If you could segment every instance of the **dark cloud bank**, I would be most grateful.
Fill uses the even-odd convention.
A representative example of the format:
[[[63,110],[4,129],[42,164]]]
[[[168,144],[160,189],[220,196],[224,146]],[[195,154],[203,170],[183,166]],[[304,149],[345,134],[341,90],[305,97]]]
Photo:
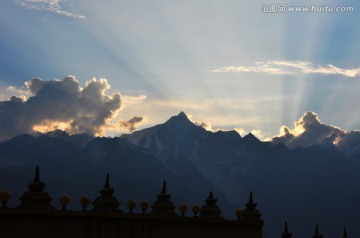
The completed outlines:
[[[25,83],[27,91],[33,95],[26,100],[21,97],[13,96],[7,101],[0,101],[0,140],[8,139],[19,134],[28,133],[32,133],[38,130],[60,129],[58,126],[62,124],[61,128],[72,134],[77,133],[86,133],[92,135],[104,135],[106,128],[115,131],[125,130],[132,131],[142,122],[143,117],[133,117],[128,121],[122,121],[112,122],[122,105],[122,99],[120,93],[106,94],[110,87],[106,79],[102,79],[98,80],[94,79],[87,81],[84,87],[81,87],[79,81],[76,80],[74,76],[69,76],[61,80],[54,80],[46,81],[39,78],[33,78]]]

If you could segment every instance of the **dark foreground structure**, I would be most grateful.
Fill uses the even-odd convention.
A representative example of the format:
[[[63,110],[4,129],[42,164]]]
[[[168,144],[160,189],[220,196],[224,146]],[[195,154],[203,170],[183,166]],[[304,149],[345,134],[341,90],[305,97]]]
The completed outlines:
[[[37,166],[34,179],[28,186],[30,191],[25,192],[20,199],[21,203],[18,207],[8,209],[6,205],[12,194],[6,190],[0,191],[0,200],[2,204],[0,211],[0,238],[89,238],[196,238],[200,237],[213,238],[262,238],[262,228],[264,224],[260,212],[256,209],[257,205],[254,201],[251,193],[245,208],[236,210],[237,220],[226,220],[221,215],[221,211],[217,204],[217,200],[211,192],[202,207],[196,205],[192,207],[193,217],[183,216],[188,209],[186,204],[180,204],[178,208],[180,215],[176,213],[176,208],[170,199],[171,195],[166,192],[166,181],[163,182],[162,191],[158,194],[157,199],[150,207],[147,201],[140,201],[140,206],[142,213],[136,214],[132,212],[137,203],[133,200],[129,200],[126,205],[129,211],[125,212],[118,208],[120,203],[114,195],[114,191],[110,186],[108,174],[106,178],[106,182],[98,197],[92,202],[93,208],[88,210],[91,201],[88,196],[84,196],[80,199],[80,203],[83,207],[81,211],[67,211],[66,206],[70,203],[70,198],[67,194],[60,197],[60,202],[63,208],[59,211],[50,205],[52,199],[49,194],[44,191],[45,183],[41,182],[39,169]],[[291,238],[292,234],[288,229],[286,221],[284,231],[281,235],[282,238]],[[313,238],[323,238],[316,224]],[[345,228],[342,238],[349,238]]]
[[[216,205],[217,201],[211,192],[202,207],[196,205],[192,207],[193,217],[185,217],[184,214],[188,208],[185,204],[180,204],[177,210],[181,213],[176,214],[176,208],[171,201],[166,189],[166,184],[164,180],[162,190],[158,195],[157,200],[149,207],[148,201],[141,201],[140,206],[143,212],[137,215],[132,212],[136,205],[135,200],[128,200],[127,205],[129,211],[125,212],[118,208],[119,202],[113,195],[114,190],[109,185],[109,175],[107,175],[105,185],[100,194],[92,203],[93,209],[87,209],[91,201],[89,197],[83,196],[80,201],[83,207],[82,211],[69,211],[65,209],[70,200],[69,195],[64,195],[60,199],[63,209],[57,210],[49,204],[53,200],[44,190],[45,184],[40,181],[39,167],[37,167],[34,179],[29,185],[29,191],[25,192],[20,199],[21,203],[17,208],[7,208],[6,204],[10,197],[11,193],[5,190],[0,192],[0,199],[4,206],[0,210],[0,238],[34,237],[39,238],[73,238],[116,238],[193,238],[197,237],[218,238],[236,237],[241,238],[262,238],[262,228],[264,223],[259,212],[256,208],[257,204],[253,202],[252,192],[244,210],[236,210],[237,220],[227,220],[222,217],[220,208]],[[289,232],[282,236],[291,237]]]

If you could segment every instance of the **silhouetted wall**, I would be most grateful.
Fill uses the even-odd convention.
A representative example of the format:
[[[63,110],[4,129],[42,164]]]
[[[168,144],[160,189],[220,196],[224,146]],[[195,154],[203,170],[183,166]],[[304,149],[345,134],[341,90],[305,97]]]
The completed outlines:
[[[170,200],[171,195],[167,192],[166,183],[164,179],[161,192],[157,195],[157,200],[152,203],[150,212],[146,212],[150,205],[146,200],[140,203],[143,214],[133,214],[132,212],[136,205],[135,200],[129,200],[127,204],[130,213],[125,213],[119,209],[119,202],[113,194],[115,190],[110,187],[110,177],[107,173],[104,187],[100,191],[100,195],[92,202],[93,208],[86,212],[86,208],[90,205],[90,197],[84,196],[80,199],[80,203],[83,207],[83,211],[67,211],[66,207],[70,201],[70,197],[66,195],[61,196],[59,200],[64,210],[57,210],[51,205],[52,197],[44,191],[45,183],[40,181],[40,169],[36,167],[34,179],[28,186],[29,190],[20,197],[20,206],[13,208],[7,208],[6,204],[11,199],[11,193],[7,190],[0,190],[0,200],[2,204],[0,211],[0,238],[58,238],[69,238],[73,237],[96,238],[191,238],[199,237],[216,238],[236,237],[241,238],[262,238],[262,231],[263,221],[260,213],[256,208],[257,204],[253,200],[253,196],[250,192],[250,197],[245,209],[236,211],[238,221],[224,219],[221,215],[221,211],[217,204],[217,199],[210,193],[203,206],[193,206],[194,217],[179,216],[175,211],[176,207]],[[182,214],[186,212],[187,206],[183,204],[178,207]]]
[[[207,221],[196,218],[181,217],[167,218],[157,218],[150,215],[134,214],[126,214],[119,212],[101,212],[89,211],[85,212],[77,211],[28,211],[17,208],[2,208],[0,211],[0,238],[26,237],[47,238],[72,238],[70,237],[102,238],[185,238],[205,237],[212,238],[219,237],[224,238],[228,237],[249,238],[262,238],[262,221],[231,221],[227,220],[219,221]]]

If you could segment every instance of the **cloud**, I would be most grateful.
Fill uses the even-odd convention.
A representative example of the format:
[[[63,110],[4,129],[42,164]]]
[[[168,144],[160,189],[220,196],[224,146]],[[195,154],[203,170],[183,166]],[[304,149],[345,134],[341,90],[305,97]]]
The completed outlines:
[[[27,88],[23,87],[18,88],[13,86],[10,86],[6,88],[6,91],[9,93],[18,95],[18,97],[20,97],[24,99],[24,100],[28,99],[26,98],[31,95],[31,93]]]
[[[234,132],[235,131],[241,135],[242,136],[246,135],[246,131],[242,128],[234,128]]]
[[[148,98],[147,97],[147,96],[142,94],[141,95],[133,96],[124,96],[122,97],[123,101],[124,104],[127,105],[131,105],[141,103]]]
[[[92,79],[86,82],[85,86],[81,87],[79,81],[73,76],[69,76],[61,80],[54,80],[46,81],[39,78],[34,78],[26,82],[26,89],[32,96],[27,99],[22,97],[12,96],[8,101],[0,101],[0,140],[8,139],[19,134],[28,133],[32,133],[35,131],[47,132],[55,129],[61,129],[66,131],[71,134],[78,133],[85,133],[99,136],[103,136],[106,129],[113,130],[118,130],[120,125],[129,129],[133,130],[143,121],[143,117],[132,117],[128,122],[119,121],[112,122],[115,118],[122,105],[122,99],[119,93],[107,94],[110,87],[106,79]]]
[[[290,148],[307,147],[318,144],[326,144],[331,143],[347,154],[356,148],[360,146],[360,131],[352,131],[348,132],[341,129],[337,127],[332,125],[328,125],[321,122],[317,114],[313,112],[306,112],[299,120],[294,123],[294,129],[291,129],[286,126],[281,127],[279,135],[275,136],[271,140],[274,144],[282,143],[286,145]]]
[[[28,9],[44,11],[51,12],[62,16],[75,18],[82,19],[86,17],[78,14],[63,10],[62,6],[59,4],[64,0],[17,0],[18,4],[21,4],[19,5]]]
[[[340,140],[336,142],[337,147],[341,150],[346,154],[350,154],[355,151],[360,151],[360,131],[352,131],[350,132],[345,134],[345,136]]]
[[[233,131],[237,132],[240,136],[244,136],[249,133],[244,129],[242,128],[233,128],[232,130],[220,129],[222,128],[213,129],[211,123],[209,122],[199,122],[193,121],[194,124],[203,128],[208,131],[214,132],[223,131]],[[252,130],[251,133],[256,136],[256,137],[261,139],[261,138],[265,137],[263,135],[263,132],[260,130]]]
[[[260,130],[252,130],[251,133],[256,137],[261,139],[264,138],[263,132]]]
[[[269,61],[265,62],[255,62],[255,66],[231,66],[223,67],[216,69],[210,71],[212,72],[221,73],[232,72],[236,73],[245,72],[265,73],[269,74],[278,75],[284,75],[307,74],[311,74],[334,75],[341,75],[352,78],[356,77],[360,75],[360,67],[356,68],[348,69],[340,68],[330,64],[320,65],[316,65],[310,62],[296,61]]]
[[[117,125],[117,130],[123,131],[124,130],[128,130],[126,131],[132,132],[138,128],[144,121],[146,119],[143,117],[137,116],[133,116],[127,121],[123,121],[123,120],[118,122]]]
[[[193,122],[194,124],[203,128],[208,131],[213,131],[212,128],[211,123],[207,122]]]

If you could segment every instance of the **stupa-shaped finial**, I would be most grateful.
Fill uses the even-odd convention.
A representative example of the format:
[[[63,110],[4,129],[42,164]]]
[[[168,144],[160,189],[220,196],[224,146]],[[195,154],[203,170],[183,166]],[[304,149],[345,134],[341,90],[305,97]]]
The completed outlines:
[[[109,181],[110,177],[109,173],[107,173],[104,187],[100,192],[100,194],[104,197],[111,197],[113,195],[114,191],[114,189],[110,188],[110,183]]]
[[[162,192],[160,193],[166,194],[167,193],[166,184],[166,180],[163,180]]]
[[[28,185],[29,191],[24,193],[20,199],[21,203],[19,206],[20,208],[33,209],[55,209],[50,205],[50,201],[53,199],[49,196],[49,194],[43,191],[45,186],[45,183],[41,182],[40,179],[40,171],[39,166],[36,166],[34,178],[32,182]]]
[[[289,233],[288,230],[288,226],[287,222],[285,222],[285,226],[284,233]]]
[[[107,173],[106,178],[106,179],[105,183],[104,188],[110,188],[109,179],[110,178],[109,173]]]
[[[34,178],[32,182],[28,185],[30,191],[35,192],[40,192],[44,189],[45,185],[45,183],[41,182],[40,179],[40,171],[39,166],[37,166],[35,172]]]
[[[318,226],[316,223],[315,230],[313,237],[314,238],[322,238],[323,237],[319,232]]]
[[[97,197],[93,203],[95,212],[96,211],[122,211],[117,208],[120,204],[117,199],[117,198],[113,196],[114,192],[114,189],[110,187],[110,177],[109,173],[107,173],[104,187],[100,192],[101,196]]]
[[[212,192],[210,192],[208,197],[205,201],[206,205],[216,205],[217,201],[217,199],[215,199]]]
[[[248,203],[246,205],[247,209],[254,210],[256,208],[257,204],[255,202],[254,204],[253,198],[253,194],[254,193],[250,192],[250,195]]]
[[[346,227],[344,227],[343,235],[342,238],[348,238],[347,233]]]
[[[291,238],[292,234],[293,233],[289,233],[288,229],[288,225],[286,221],[285,223],[284,232],[283,231],[282,238]]]
[[[246,210],[245,208],[242,215],[242,219],[247,220],[251,220],[255,221],[255,220],[261,223],[263,223],[263,222],[260,217],[261,217],[261,213],[256,209],[257,205],[258,204],[254,202],[253,197],[253,192],[250,192],[250,194],[248,202],[246,204]]]
[[[200,219],[217,220],[221,220],[224,218],[221,216],[221,212],[222,212],[218,206],[216,205],[217,201],[216,197],[215,199],[212,192],[210,192],[208,197],[205,201],[205,205],[202,206],[200,211],[200,215],[199,217]]]
[[[170,200],[171,195],[168,192],[167,194],[166,180],[163,180],[162,188],[161,192],[157,195],[157,201],[153,201],[155,202],[151,205],[152,210],[150,214],[156,216],[166,216],[164,217],[171,216],[175,216],[177,215],[174,210],[176,208]]]
[[[40,182],[40,173],[39,166],[36,166],[35,174],[33,182],[37,183]]]
[[[158,197],[158,201],[168,201],[170,199],[171,195],[167,193],[166,180],[163,180],[162,190],[161,193],[159,193],[157,197]]]

